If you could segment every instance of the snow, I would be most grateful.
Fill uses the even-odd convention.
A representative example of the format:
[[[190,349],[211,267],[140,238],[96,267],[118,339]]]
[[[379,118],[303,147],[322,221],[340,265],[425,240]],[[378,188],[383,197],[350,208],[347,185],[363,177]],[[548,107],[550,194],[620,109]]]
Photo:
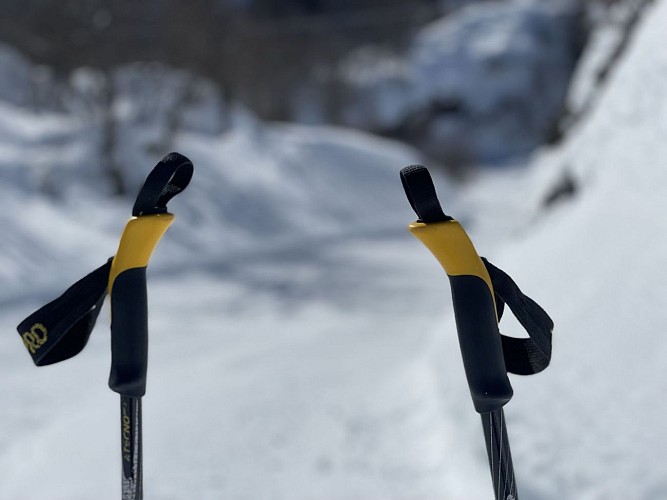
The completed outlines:
[[[410,72],[410,66],[407,60],[390,52],[373,47],[365,46],[353,52],[343,60],[339,68],[340,77],[345,84],[346,90],[345,103],[340,111],[340,121],[345,125],[372,131],[385,131],[399,129],[409,115],[422,104],[419,95],[414,91],[415,83]]]
[[[312,78],[300,83],[289,98],[291,114],[297,121],[310,124],[328,121],[408,140],[439,161],[466,166],[480,163],[497,164],[525,155],[551,139],[564,108],[565,96],[583,37],[581,1],[561,0],[547,2],[536,0],[513,0],[501,2],[471,2],[425,25],[417,31],[402,54],[393,53],[385,47],[370,45],[354,50],[333,68],[323,65],[314,69]]]
[[[455,150],[466,148],[470,159],[468,163],[493,162],[525,154],[546,141],[561,112],[574,61],[574,35],[577,4],[570,2],[511,1],[473,3],[451,15],[435,21],[422,29],[413,42],[409,57],[412,75],[416,82],[416,90],[426,104],[439,111],[432,118],[428,137],[424,142],[427,148],[435,151],[445,143]]]
[[[434,260],[404,228],[414,218],[401,192],[398,169],[421,159],[410,147],[337,128],[263,124],[245,116],[221,135],[180,133],[176,149],[193,158],[196,170],[191,186],[170,204],[177,219],[154,255],[148,274],[151,342],[148,391],[144,401],[146,499],[492,499],[482,434],[464,378],[444,274]],[[446,211],[463,221],[481,253],[512,275],[524,291],[544,306],[556,322],[553,365],[536,377],[512,377],[515,395],[506,412],[521,499],[651,499],[667,497],[663,381],[667,378],[664,301],[666,224],[664,216],[667,106],[667,53],[662,51],[667,1],[660,0],[647,12],[633,42],[591,111],[561,147],[539,153],[529,167],[483,173],[463,187],[437,176],[437,189]],[[86,350],[65,364],[34,368],[13,328],[21,319],[112,254],[133,200],[101,198],[102,177],[85,171],[86,162],[95,160],[77,122],[62,122],[72,139],[57,149],[49,141],[61,116],[42,116],[6,103],[0,115],[3,193],[0,203],[4,236],[0,241],[0,324],[6,334],[0,338],[0,499],[115,499],[120,491],[118,397],[105,387],[109,360],[108,309],[103,311]],[[41,176],[56,151],[69,184],[49,197],[38,194]],[[542,200],[566,170],[579,187],[574,196],[544,209]],[[516,323],[503,319],[501,329],[518,334]],[[125,154],[140,158],[140,153],[126,146]],[[151,163],[133,166],[147,173]]]

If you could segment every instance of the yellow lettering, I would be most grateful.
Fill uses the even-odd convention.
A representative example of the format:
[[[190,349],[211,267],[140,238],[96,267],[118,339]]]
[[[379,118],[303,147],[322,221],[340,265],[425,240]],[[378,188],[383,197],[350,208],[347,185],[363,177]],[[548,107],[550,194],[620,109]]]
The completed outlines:
[[[40,323],[35,323],[29,331],[25,332],[21,335],[23,340],[24,344],[30,353],[34,354],[41,346],[47,342],[48,338],[48,330],[44,325]]]
[[[122,429],[123,457],[126,462],[130,462],[131,442],[131,420],[128,414],[127,404],[123,404],[122,409]]]

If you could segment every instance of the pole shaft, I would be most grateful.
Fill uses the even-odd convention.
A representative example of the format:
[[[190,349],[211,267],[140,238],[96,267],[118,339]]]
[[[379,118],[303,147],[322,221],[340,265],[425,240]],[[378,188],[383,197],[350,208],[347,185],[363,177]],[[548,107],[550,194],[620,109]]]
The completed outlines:
[[[518,496],[512,460],[507,431],[503,409],[500,408],[489,413],[483,413],[481,415],[490,467],[495,498],[497,500],[518,500]]]
[[[142,451],[142,415],[141,398],[125,396],[121,396],[121,439],[122,461],[122,500],[142,500],[143,496]]]

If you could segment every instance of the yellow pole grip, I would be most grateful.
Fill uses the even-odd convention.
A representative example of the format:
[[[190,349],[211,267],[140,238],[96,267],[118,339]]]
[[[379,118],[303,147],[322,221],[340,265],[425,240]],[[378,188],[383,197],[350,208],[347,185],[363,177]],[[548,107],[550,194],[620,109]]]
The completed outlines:
[[[156,246],[175,218],[171,213],[145,215],[131,218],[126,225],[121,237],[117,252],[112,262],[108,284],[108,293],[111,294],[115,280],[123,271],[134,268],[146,267]]]
[[[421,222],[416,222],[409,225],[408,230],[425,245],[443,267],[446,273],[450,276],[470,275],[479,277],[485,281],[491,292],[493,292],[493,288],[489,274],[466,232],[456,220],[448,220],[440,222],[426,224]]]

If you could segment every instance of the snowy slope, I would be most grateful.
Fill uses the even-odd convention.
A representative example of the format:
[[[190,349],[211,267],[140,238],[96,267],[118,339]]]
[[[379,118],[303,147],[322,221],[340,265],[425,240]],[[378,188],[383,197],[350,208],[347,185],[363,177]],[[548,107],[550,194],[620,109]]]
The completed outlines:
[[[665,300],[667,225],[663,216],[667,183],[665,136],[667,129],[667,54],[664,50],[667,2],[661,1],[645,14],[643,25],[592,114],[566,146],[553,157],[544,157],[537,168],[570,168],[582,187],[579,198],[547,217],[536,231],[502,251],[508,266],[528,285],[541,290],[559,324],[554,365],[535,386],[533,400],[517,401],[517,414],[541,407],[544,418],[529,425],[525,432],[539,436],[531,446],[544,454],[538,462],[531,459],[528,452],[517,460],[532,480],[536,498],[550,498],[555,490],[570,492],[570,498],[662,498],[667,496],[667,432],[661,415],[667,409],[663,398],[658,396],[667,377],[667,344],[663,332],[667,319]],[[550,264],[538,272],[522,265],[530,257]],[[540,283],[562,283],[559,287],[549,289]],[[573,422],[581,430],[572,433]],[[537,388],[544,381],[544,393]]]
[[[572,173],[579,190],[573,199],[556,205],[551,211],[541,210],[498,251],[489,256],[513,275],[525,291],[544,304],[556,322],[553,365],[536,377],[514,378],[515,397],[507,412],[521,497],[538,499],[563,498],[592,499],[625,498],[655,499],[667,497],[667,431],[661,418],[666,406],[660,395],[666,375],[667,344],[663,332],[667,319],[665,307],[665,250],[667,227],[663,217],[667,185],[665,136],[667,128],[667,54],[664,50],[667,2],[659,2],[645,14],[643,24],[590,115],[565,145],[538,158],[527,176],[517,183],[516,197],[537,210],[549,189],[566,171]],[[485,179],[468,194],[473,201],[506,184],[507,179]],[[511,214],[512,202],[498,201],[498,207],[507,206]],[[451,384],[464,382],[460,374]],[[448,349],[453,339],[444,339]]]
[[[145,412],[146,499],[484,499],[492,497],[479,421],[467,395],[444,274],[427,252],[404,229],[413,218],[400,191],[398,168],[417,159],[410,149],[341,130],[256,125],[218,138],[182,135],[178,147],[199,165],[192,187],[173,202],[177,220],[155,255],[149,285],[152,342]],[[487,173],[454,196],[441,179],[437,184],[445,208],[468,226],[480,252],[514,276],[524,291],[545,306],[556,322],[553,365],[541,375],[513,379],[515,397],[506,410],[521,499],[655,499],[667,497],[667,431],[660,420],[666,405],[660,396],[667,369],[665,365],[664,255],[665,137],[667,118],[667,53],[663,51],[667,1],[656,2],[592,114],[560,149],[543,153],[529,169]],[[132,201],[102,202],[88,213],[73,208],[92,202],[89,193],[79,201],[43,201],[21,187],[17,168],[9,175],[2,199],[6,237],[0,244],[4,288],[0,324],[5,334],[0,339],[0,500],[117,498],[119,491],[117,400],[106,387],[108,363],[108,313],[106,309],[86,351],[63,365],[34,369],[12,328],[43,300],[109,255]],[[539,203],[565,169],[572,172],[580,187],[575,197],[544,211]],[[31,220],[21,216],[27,198]],[[53,274],[38,279],[30,269]],[[85,223],[103,217],[100,227]]]

